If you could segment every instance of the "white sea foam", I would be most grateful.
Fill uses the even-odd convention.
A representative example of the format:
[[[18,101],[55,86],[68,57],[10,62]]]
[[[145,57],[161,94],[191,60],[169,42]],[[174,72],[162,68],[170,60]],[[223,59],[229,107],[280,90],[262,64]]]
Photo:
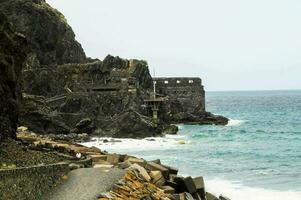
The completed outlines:
[[[244,186],[236,182],[232,182],[225,180],[217,179],[213,179],[211,180],[206,180],[206,187],[207,191],[211,192],[216,195],[218,196],[222,194],[223,195],[230,198],[232,200],[287,200],[300,200],[301,198],[301,192],[293,191],[281,191],[271,190],[260,188],[253,188]]]
[[[227,125],[228,126],[238,126],[245,122],[244,120],[229,119],[229,121]]]
[[[155,150],[165,148],[163,149],[170,148],[176,148],[180,145],[186,144],[190,144],[190,141],[186,140],[184,135],[167,135],[164,137],[151,137],[142,139],[138,139],[110,138],[105,137],[101,138],[92,138],[92,142],[82,143],[82,144],[89,147],[94,146],[99,148],[103,150],[115,152],[121,152],[126,151],[130,149],[139,150]]]
[[[254,187],[254,188],[245,186],[237,182],[233,182],[225,180],[219,179],[206,179],[206,190],[218,196],[222,194],[223,195],[230,198],[232,200],[297,200],[301,200],[301,192],[293,191],[281,191],[258,188]],[[110,152],[125,153],[132,149],[139,150],[137,151],[164,149],[178,148],[184,140],[185,141],[185,145],[189,145],[190,143],[184,135],[168,135],[164,137],[154,137],[142,139],[128,139],[96,138],[91,142],[83,143],[84,145],[89,146],[95,146]],[[108,140],[110,142],[104,142],[104,140]]]

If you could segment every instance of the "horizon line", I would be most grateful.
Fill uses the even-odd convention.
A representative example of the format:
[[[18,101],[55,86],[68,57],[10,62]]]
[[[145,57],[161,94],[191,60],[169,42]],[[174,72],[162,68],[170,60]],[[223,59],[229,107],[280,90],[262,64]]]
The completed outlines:
[[[204,90],[207,92],[269,92],[284,91],[301,91],[301,89],[252,89],[240,90],[242,89],[237,90],[233,89],[235,90]]]

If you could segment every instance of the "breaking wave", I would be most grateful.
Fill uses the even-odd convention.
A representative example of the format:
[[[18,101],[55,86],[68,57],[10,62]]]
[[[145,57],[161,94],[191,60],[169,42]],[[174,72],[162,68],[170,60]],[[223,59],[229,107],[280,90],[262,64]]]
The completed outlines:
[[[244,123],[246,121],[242,120],[230,119],[227,125],[228,126],[238,126]]]
[[[214,179],[210,180],[206,180],[206,187],[207,191],[211,192],[216,195],[218,196],[222,194],[223,195],[230,198],[232,200],[287,200],[300,200],[301,198],[301,192],[293,191],[279,191],[260,188],[255,188],[244,186],[238,183],[220,179]]]

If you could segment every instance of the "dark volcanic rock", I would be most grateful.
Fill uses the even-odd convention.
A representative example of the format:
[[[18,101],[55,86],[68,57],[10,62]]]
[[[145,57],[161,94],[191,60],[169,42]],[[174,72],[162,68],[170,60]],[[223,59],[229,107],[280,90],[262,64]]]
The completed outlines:
[[[114,134],[113,132],[112,136],[115,137],[138,138],[151,137],[160,135],[162,130],[158,129],[155,128],[155,124],[153,124],[151,118],[142,115],[137,112],[133,111],[128,111],[119,116],[115,119],[113,125],[112,123],[111,128],[115,129]]]
[[[31,60],[42,65],[48,65],[70,63],[80,63],[85,62],[86,58],[85,54],[80,44],[75,39],[75,35],[71,28],[67,23],[65,17],[55,9],[50,6],[43,0],[0,0],[0,11],[4,12],[8,17],[9,21],[13,23],[17,31],[25,35],[28,41],[29,48],[27,52],[31,54]]]
[[[17,101],[18,98],[17,91],[18,82],[21,70],[26,57],[25,49],[26,43],[25,37],[15,32],[10,24],[2,13],[0,13],[0,141],[5,138],[10,137],[14,138],[18,120]]]
[[[68,134],[71,128],[67,126],[64,122],[63,118],[54,110],[47,106],[46,99],[42,96],[36,96],[23,94],[22,100],[19,106],[19,118],[20,122],[19,123],[23,126],[29,127],[33,131],[37,133],[58,134]]]
[[[144,100],[150,98],[153,86],[153,81],[149,71],[147,62],[142,60],[130,60],[108,55],[103,61],[87,58],[81,46],[75,39],[75,35],[62,14],[48,5],[44,0],[0,0],[0,10],[6,13],[8,20],[14,24],[17,30],[24,34],[28,39],[28,46],[26,50],[28,54],[22,73],[22,87],[23,99],[20,105],[20,125],[26,126],[31,130],[43,134],[52,134],[87,133],[101,136],[124,137],[144,137],[161,135],[166,133],[173,134],[178,131],[177,127],[169,125],[173,123],[221,124],[227,124],[227,119],[219,116],[215,116],[205,111],[205,94],[200,78],[181,78],[180,82],[175,82],[179,79],[170,79],[171,85],[167,86],[163,81],[158,86],[159,92],[168,97],[168,99],[159,110],[158,124],[151,118],[152,114],[150,102]],[[12,115],[17,113],[12,108]],[[11,104],[16,103],[10,100]]]

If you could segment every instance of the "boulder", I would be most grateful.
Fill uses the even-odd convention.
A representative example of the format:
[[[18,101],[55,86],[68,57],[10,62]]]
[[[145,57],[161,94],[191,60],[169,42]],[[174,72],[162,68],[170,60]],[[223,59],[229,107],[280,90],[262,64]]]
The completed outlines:
[[[113,129],[115,128],[115,131],[113,132],[113,136],[116,137],[141,138],[157,136],[160,135],[160,129],[156,128],[152,121],[152,119],[141,114],[133,110],[131,110],[124,113],[123,113],[115,119],[112,125]]]

